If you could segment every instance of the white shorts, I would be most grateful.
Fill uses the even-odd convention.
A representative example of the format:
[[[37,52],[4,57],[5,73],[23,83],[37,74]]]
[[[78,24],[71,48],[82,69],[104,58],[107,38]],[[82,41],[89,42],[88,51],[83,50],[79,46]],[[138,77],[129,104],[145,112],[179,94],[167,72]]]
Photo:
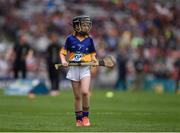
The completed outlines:
[[[71,80],[74,81],[79,81],[83,78],[89,76],[91,76],[90,67],[91,66],[71,66],[68,71],[66,78]]]

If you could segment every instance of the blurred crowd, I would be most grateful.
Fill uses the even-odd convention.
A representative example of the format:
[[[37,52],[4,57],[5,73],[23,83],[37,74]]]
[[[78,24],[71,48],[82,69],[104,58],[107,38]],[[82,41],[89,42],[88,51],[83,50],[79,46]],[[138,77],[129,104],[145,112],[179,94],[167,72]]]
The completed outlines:
[[[128,82],[130,81],[134,82],[134,88],[136,89],[144,87],[144,80],[155,79],[171,80],[175,81],[176,88],[178,89],[180,73],[180,21],[180,0],[169,1],[171,0],[95,0],[91,1],[85,0],[33,0],[1,0],[0,3],[0,78],[13,77],[13,65],[14,57],[13,55],[14,45],[18,43],[22,40],[30,46],[31,50],[28,52],[25,60],[29,77],[36,77],[37,75],[41,77],[46,77],[46,64],[47,50],[54,38],[58,38],[56,43],[61,47],[64,43],[66,36],[72,33],[72,26],[71,21],[74,16],[85,14],[91,16],[93,20],[93,26],[91,31],[91,35],[94,39],[98,57],[103,57],[107,55],[113,55],[117,61],[116,71],[117,71],[116,83],[114,83],[114,88],[127,90],[128,86]],[[102,74],[100,70],[95,71],[96,78],[101,74]],[[60,75],[64,76],[64,71],[63,69]]]

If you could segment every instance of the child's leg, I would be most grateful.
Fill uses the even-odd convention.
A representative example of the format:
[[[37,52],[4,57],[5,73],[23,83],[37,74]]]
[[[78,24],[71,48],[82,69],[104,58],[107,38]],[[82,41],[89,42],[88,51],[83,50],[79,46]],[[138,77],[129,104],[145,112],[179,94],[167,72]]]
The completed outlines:
[[[76,118],[76,126],[81,126],[82,124],[81,125],[82,117],[82,107],[81,100],[82,102],[81,98],[81,94],[80,83],[81,82],[71,81],[73,89],[74,99],[75,114]]]
[[[71,80],[73,91],[74,97],[74,101],[75,111],[81,111],[82,109],[81,99],[81,95],[80,82],[72,81]]]
[[[89,105],[90,90],[89,86],[90,88],[90,82],[91,78],[92,77],[88,76],[81,79],[81,85],[82,99],[82,106],[84,110],[84,111],[88,111]]]
[[[89,108],[90,94],[90,82],[91,78],[92,77],[88,76],[81,79],[81,85],[82,99],[83,116],[82,121],[83,119],[83,125],[86,126],[90,126],[89,117],[88,119],[89,112]]]

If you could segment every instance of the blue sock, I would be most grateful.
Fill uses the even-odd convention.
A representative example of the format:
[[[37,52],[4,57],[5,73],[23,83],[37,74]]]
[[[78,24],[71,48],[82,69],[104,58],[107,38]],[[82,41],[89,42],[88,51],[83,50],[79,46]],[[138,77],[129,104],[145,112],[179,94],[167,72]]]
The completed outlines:
[[[82,112],[83,111],[77,111],[75,112],[76,120],[82,120],[83,115]]]
[[[89,107],[87,107],[83,106],[83,113],[82,111],[83,117],[88,117],[89,113]]]
[[[89,116],[89,112],[87,112],[83,111],[83,117],[88,117]]]

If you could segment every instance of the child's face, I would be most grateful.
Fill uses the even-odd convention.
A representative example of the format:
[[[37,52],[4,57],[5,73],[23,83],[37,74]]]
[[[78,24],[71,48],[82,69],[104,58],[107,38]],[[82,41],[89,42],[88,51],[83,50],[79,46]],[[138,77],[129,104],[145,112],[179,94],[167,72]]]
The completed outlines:
[[[84,32],[88,33],[90,31],[91,27],[91,23],[87,22],[82,22],[81,25],[82,30],[81,28],[82,32]]]

